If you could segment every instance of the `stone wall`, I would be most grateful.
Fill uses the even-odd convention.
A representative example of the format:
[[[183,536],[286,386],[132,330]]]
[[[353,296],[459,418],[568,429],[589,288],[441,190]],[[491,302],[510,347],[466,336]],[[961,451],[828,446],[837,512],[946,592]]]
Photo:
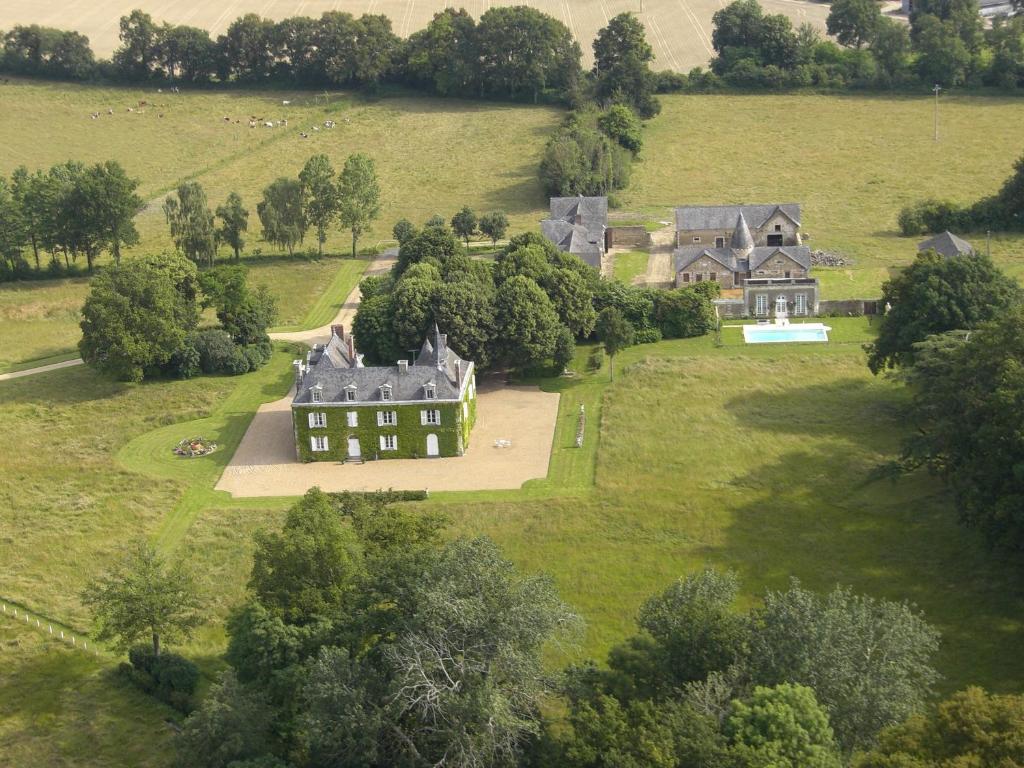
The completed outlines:
[[[612,226],[607,230],[608,234],[608,247],[623,247],[646,248],[651,246],[651,237],[649,232],[642,226]]]
[[[851,300],[820,300],[818,314],[823,315],[850,316],[881,314],[881,300],[849,299]]]

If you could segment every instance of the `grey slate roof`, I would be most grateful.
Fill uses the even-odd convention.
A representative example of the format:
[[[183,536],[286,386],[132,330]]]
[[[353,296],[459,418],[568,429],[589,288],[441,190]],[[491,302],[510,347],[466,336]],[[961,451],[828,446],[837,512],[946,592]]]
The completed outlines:
[[[758,229],[779,210],[799,226],[801,221],[801,212],[800,205],[796,203],[780,204],[711,206],[682,206],[675,209],[676,231],[730,229],[735,225],[739,213],[744,216],[749,226]]]
[[[968,242],[946,230],[940,234],[919,243],[917,247],[919,251],[935,250],[939,254],[948,258],[963,255],[970,255],[975,253],[973,246]]]
[[[541,231],[544,237],[556,245],[559,249],[576,255],[586,263],[595,268],[600,270],[604,239],[603,228],[595,231],[589,230],[582,225],[571,224],[563,220],[548,219],[541,222]]]
[[[589,230],[601,229],[607,225],[608,204],[607,197],[562,197],[550,198],[550,220],[560,220],[575,224],[577,215],[581,218],[578,223]]]
[[[755,246],[747,253],[734,251],[728,248],[709,248],[697,246],[685,246],[675,249],[674,254],[675,271],[679,272],[689,266],[702,256],[706,256],[721,264],[732,272],[744,272],[756,270],[766,261],[777,253],[783,253],[808,271],[811,267],[810,250],[809,246]]]
[[[362,366],[360,355],[353,361],[347,352],[349,336],[333,335],[327,346],[316,348],[310,358],[309,365],[297,382],[293,404],[313,404],[312,389],[318,387],[322,394],[322,403],[385,404],[381,388],[388,384],[391,388],[391,401],[422,401],[426,403],[458,399],[461,391],[460,382],[465,382],[472,374],[474,364],[463,360],[447,346],[445,335],[438,332],[435,326],[433,343],[426,339],[415,361],[403,372],[400,366]],[[356,394],[354,402],[346,400],[346,390],[353,386]],[[426,398],[426,385],[433,385],[436,397],[430,399]]]
[[[742,210],[738,215],[731,239],[730,246],[733,250],[744,251],[752,249],[755,245],[744,215]]]

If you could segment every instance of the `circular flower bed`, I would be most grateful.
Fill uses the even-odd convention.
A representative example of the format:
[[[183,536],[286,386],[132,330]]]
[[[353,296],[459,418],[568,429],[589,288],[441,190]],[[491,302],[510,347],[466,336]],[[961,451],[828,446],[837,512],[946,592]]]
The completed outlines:
[[[180,441],[174,449],[176,455],[189,458],[207,455],[213,452],[217,449],[217,444],[202,437],[195,437]]]

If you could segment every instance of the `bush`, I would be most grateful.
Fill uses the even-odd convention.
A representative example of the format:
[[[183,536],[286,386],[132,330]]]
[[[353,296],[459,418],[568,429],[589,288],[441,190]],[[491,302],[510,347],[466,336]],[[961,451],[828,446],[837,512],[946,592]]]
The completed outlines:
[[[192,697],[197,687],[199,679],[199,671],[196,665],[182,656],[172,653],[154,654],[151,646],[135,646],[129,652],[129,664],[122,664],[118,669],[124,674],[138,687],[145,692],[187,714],[193,709]]]
[[[663,339],[663,335],[661,330],[657,328],[644,328],[636,331],[634,337],[634,342],[638,344],[657,343]]]
[[[642,127],[639,119],[630,107],[622,104],[616,104],[598,118],[597,123],[601,132],[635,155],[640,152],[643,142],[641,134]]]
[[[247,357],[245,348],[241,347],[235,346],[230,356],[227,361],[223,371],[231,375],[243,375],[251,370],[249,358]]]
[[[588,371],[595,371],[600,370],[604,363],[605,352],[602,346],[596,346],[591,352],[588,358],[587,367]]]
[[[220,329],[205,329],[194,334],[194,343],[199,359],[199,366],[203,373],[209,374],[223,372],[228,372],[233,365],[237,365],[237,347],[228,333]],[[246,370],[248,370],[248,365],[246,361]]]
[[[714,329],[716,322],[713,308],[707,296],[707,288],[698,291],[694,287],[661,292],[656,295],[653,316],[655,322],[665,338],[683,338],[703,335]]]
[[[970,215],[964,209],[955,203],[933,199],[928,199],[903,208],[899,213],[898,222],[902,236],[917,236],[929,233],[965,228],[961,225],[969,224]]]

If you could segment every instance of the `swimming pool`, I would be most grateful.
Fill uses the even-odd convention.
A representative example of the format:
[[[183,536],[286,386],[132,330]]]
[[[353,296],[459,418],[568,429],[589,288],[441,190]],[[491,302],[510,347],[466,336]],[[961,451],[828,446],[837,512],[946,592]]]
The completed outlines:
[[[828,342],[827,334],[831,327],[819,323],[808,323],[796,325],[743,325],[744,342],[753,344],[762,343],[805,342]]]

